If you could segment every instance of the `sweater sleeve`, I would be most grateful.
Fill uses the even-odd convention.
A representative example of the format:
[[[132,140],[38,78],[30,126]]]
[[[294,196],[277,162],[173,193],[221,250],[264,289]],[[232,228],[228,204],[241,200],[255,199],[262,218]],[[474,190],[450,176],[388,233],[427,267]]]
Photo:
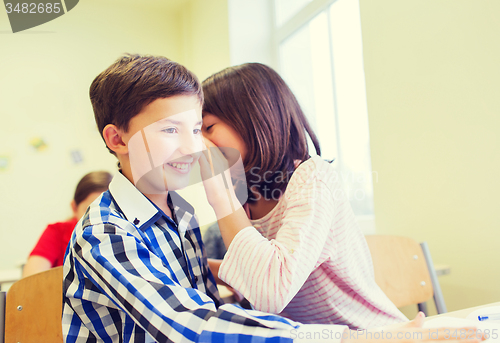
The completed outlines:
[[[146,338],[154,337],[156,341],[189,342],[241,342],[245,341],[274,342],[306,342],[310,336],[325,338],[330,342],[340,343],[346,325],[305,325],[280,317],[256,311],[248,311],[228,303],[216,308],[214,302],[204,293],[192,288],[184,288],[174,281],[168,269],[144,244],[116,226],[108,224],[87,227],[75,240],[66,268],[67,276],[64,283],[70,286],[65,288],[65,304],[63,310],[63,330],[66,342],[80,342],[86,333],[90,339],[89,327],[103,341],[115,341],[123,323],[119,316],[113,320],[113,313],[107,313],[106,308],[118,308],[146,332]],[[76,277],[68,266],[77,268],[83,275]],[[72,308],[78,308],[78,319],[71,315]],[[87,298],[82,303],[78,297]]]
[[[289,184],[287,190],[280,201],[285,201],[284,206],[280,206],[281,220],[275,224],[279,226],[269,230],[279,230],[275,239],[269,240],[261,235],[254,227],[248,227],[239,232],[234,238],[222,263],[219,272],[219,277],[244,295],[257,310],[275,313],[280,313],[297,293],[315,268],[322,263],[322,252],[329,235],[333,218],[333,197],[328,187],[313,174],[304,175],[303,179],[297,178],[294,183]]]

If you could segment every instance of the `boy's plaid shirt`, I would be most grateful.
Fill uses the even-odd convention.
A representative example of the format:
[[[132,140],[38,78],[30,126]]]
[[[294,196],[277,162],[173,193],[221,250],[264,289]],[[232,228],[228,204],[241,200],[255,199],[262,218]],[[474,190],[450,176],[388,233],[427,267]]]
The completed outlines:
[[[249,311],[230,304],[223,305],[208,266],[199,228],[191,206],[172,191],[169,204],[178,224],[168,217],[143,195],[119,172],[111,182],[109,189],[96,200],[76,226],[65,257],[63,291],[64,297],[62,321],[65,342],[238,342],[289,342],[300,324],[278,316],[256,311]]]

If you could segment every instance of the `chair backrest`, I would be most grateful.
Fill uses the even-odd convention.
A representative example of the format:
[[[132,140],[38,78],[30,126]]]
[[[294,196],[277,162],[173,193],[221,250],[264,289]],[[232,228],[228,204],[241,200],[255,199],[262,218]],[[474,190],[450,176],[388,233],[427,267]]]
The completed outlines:
[[[13,284],[7,293],[5,315],[5,343],[29,343],[34,342],[53,343],[58,343],[63,342],[61,318],[62,312],[62,286],[63,278],[62,267],[57,267],[47,271],[32,275],[20,280]]]
[[[421,248],[420,244],[411,238],[385,235],[369,235],[365,237],[372,256],[376,282],[382,290],[388,297],[398,308],[403,306],[422,303],[433,297],[433,289],[431,280],[424,255]]]
[[[4,329],[5,321],[5,308],[6,296],[6,292],[2,291],[0,291],[0,343],[4,343],[5,333],[5,327]]]

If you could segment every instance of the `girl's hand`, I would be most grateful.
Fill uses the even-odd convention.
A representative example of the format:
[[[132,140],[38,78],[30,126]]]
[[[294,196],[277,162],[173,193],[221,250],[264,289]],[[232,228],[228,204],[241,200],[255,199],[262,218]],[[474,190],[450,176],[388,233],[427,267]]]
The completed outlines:
[[[425,315],[423,312],[419,312],[413,320],[411,321],[390,325],[383,328],[385,330],[413,328],[422,328],[425,320]]]
[[[212,142],[205,138],[204,140],[207,149],[201,153],[199,160],[201,175],[209,204],[213,207],[218,219],[222,218],[232,213],[241,206],[236,197],[231,180],[231,175],[228,161],[223,154],[220,149],[215,146]]]
[[[232,179],[234,180],[233,183],[240,182],[246,182],[244,166],[240,152],[237,149],[228,147],[220,147],[216,146],[213,142],[203,136],[204,143],[207,150],[209,149],[211,153],[216,149],[221,153],[224,159],[224,166],[220,167],[229,168]]]

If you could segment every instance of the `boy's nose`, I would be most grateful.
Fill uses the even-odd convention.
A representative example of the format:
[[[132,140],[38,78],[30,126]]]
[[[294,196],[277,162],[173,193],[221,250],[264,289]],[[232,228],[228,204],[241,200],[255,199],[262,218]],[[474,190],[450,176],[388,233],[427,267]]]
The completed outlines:
[[[197,136],[189,135],[187,135],[183,137],[183,138],[180,145],[179,150],[182,154],[187,155],[192,155],[198,153],[200,153],[203,148],[202,140],[201,137]]]

